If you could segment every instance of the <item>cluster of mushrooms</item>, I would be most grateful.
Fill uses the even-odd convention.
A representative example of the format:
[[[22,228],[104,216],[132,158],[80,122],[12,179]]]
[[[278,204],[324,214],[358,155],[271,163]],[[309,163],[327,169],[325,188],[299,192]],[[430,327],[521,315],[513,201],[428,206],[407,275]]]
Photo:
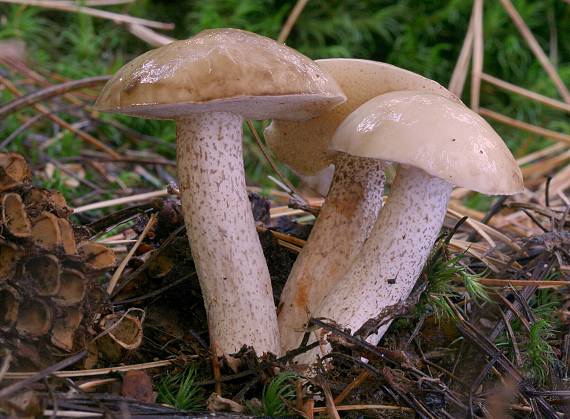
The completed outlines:
[[[13,153],[0,153],[0,227],[2,234],[0,238],[0,346],[7,348],[15,355],[16,369],[41,368],[49,364],[62,355],[84,347],[90,335],[94,318],[103,311],[106,301],[99,279],[102,273],[114,266],[116,257],[110,249],[99,243],[85,239],[85,234],[77,234],[69,220],[72,210],[59,192],[34,186],[31,182],[31,170],[21,155]]]
[[[219,355],[235,353],[245,344],[260,354],[268,352],[278,355],[299,347],[309,317],[326,317],[355,333],[365,324],[408,297],[440,231],[453,185],[489,194],[513,194],[523,190],[522,175],[508,148],[494,130],[440,84],[408,71],[384,63],[355,59],[329,59],[313,61],[289,47],[262,36],[237,29],[206,30],[187,40],[178,41],[143,54],[124,66],[105,86],[95,105],[99,110],[155,119],[175,119],[177,124],[177,165],[179,186],[187,231],[205,302],[212,346]],[[273,121],[264,134],[275,155],[299,174],[313,175],[333,164],[336,170],[328,195],[305,247],[297,258],[276,310],[269,274],[257,234],[246,190],[242,151],[242,126],[244,118]],[[395,163],[399,164],[387,201],[383,204],[384,168]],[[390,324],[386,322],[367,340],[377,344]],[[310,363],[318,351],[297,359]]]

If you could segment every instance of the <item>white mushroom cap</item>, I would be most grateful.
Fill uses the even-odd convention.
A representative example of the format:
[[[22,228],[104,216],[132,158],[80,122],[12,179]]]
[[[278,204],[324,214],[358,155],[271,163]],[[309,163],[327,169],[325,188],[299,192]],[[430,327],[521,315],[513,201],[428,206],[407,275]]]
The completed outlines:
[[[276,41],[250,32],[234,29],[214,29],[204,31],[187,40],[177,41],[143,54],[122,67],[104,87],[95,105],[99,110],[110,111],[156,119],[176,119],[192,113],[214,111],[235,113],[251,119],[281,118],[286,119],[307,119],[345,100],[345,97],[334,79],[304,55]]]
[[[514,194],[522,191],[524,187],[521,172],[511,153],[501,138],[485,120],[463,105],[437,94],[415,91],[402,91],[384,94],[365,103],[348,116],[336,131],[331,143],[331,149],[356,156],[374,158],[401,163],[417,167],[452,184],[488,194]]]
[[[365,102],[379,95],[393,91],[408,90],[419,90],[437,93],[459,102],[457,97],[439,84],[415,73],[384,63],[359,59],[325,59],[316,61],[319,66],[333,76],[347,97],[346,102],[310,120],[301,122],[292,122],[276,120],[265,130],[265,138],[277,158],[301,174],[308,175],[313,175],[333,162],[334,155],[327,152],[332,137],[336,129],[348,114]]]

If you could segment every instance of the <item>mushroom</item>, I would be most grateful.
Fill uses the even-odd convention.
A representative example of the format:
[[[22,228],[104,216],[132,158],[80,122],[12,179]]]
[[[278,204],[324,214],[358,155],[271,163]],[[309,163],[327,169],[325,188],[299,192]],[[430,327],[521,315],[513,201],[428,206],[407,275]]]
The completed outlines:
[[[98,109],[154,119],[174,119],[177,123],[177,169],[184,217],[207,311],[211,341],[218,354],[236,353],[244,344],[253,347],[257,353],[279,353],[277,322],[269,274],[256,231],[246,190],[242,156],[242,118],[257,119],[276,118],[298,120],[310,118],[346,99],[336,82],[309,59],[296,51],[265,37],[237,29],[217,29],[204,31],[187,40],[177,41],[142,55],[124,66],[105,86],[96,103]]]
[[[452,188],[456,185],[487,194],[506,195],[521,192],[524,188],[521,172],[512,155],[502,140],[486,121],[465,106],[442,96],[424,92],[403,91],[385,94],[370,100],[350,114],[338,128],[332,140],[331,148],[339,152],[357,156],[400,163],[386,203],[360,253],[344,277],[336,285],[314,314],[332,320],[356,333],[369,319],[384,321],[376,333],[368,338],[371,343],[378,343],[390,323],[384,319],[390,308],[402,302],[408,297],[418,278],[442,226]]]
[[[298,347],[304,333],[304,326],[329,291],[344,275],[359,252],[375,221],[382,203],[384,162],[373,159],[366,159],[332,153],[328,148],[335,131],[347,115],[366,101],[381,94],[397,90],[422,90],[440,94],[458,102],[455,96],[437,83],[419,75],[385,63],[356,59],[324,59],[315,62],[333,76],[347,96],[346,102],[315,118],[301,122],[274,120],[265,132],[266,141],[278,158],[302,175],[321,176],[321,171],[334,162],[336,168],[332,185],[309,238],[296,261],[281,295],[278,313],[278,319],[282,351],[290,350]]]

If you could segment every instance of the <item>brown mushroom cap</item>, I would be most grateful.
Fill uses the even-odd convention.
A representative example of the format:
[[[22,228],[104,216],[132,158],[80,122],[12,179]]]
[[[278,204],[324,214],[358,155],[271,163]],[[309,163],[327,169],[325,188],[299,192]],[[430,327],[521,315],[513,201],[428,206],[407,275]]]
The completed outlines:
[[[325,59],[316,61],[318,65],[335,79],[347,97],[347,101],[315,118],[301,122],[293,122],[275,119],[265,131],[265,137],[270,147],[278,159],[300,174],[313,175],[333,163],[333,154],[327,153],[330,141],[336,129],[348,114],[365,102],[377,96],[391,91],[408,90],[423,90],[438,93],[454,100],[459,101],[457,97],[436,82],[412,72],[387,64],[379,62],[359,59]]]
[[[95,105],[99,110],[117,112],[154,119],[176,119],[190,113],[215,111],[236,113],[251,119],[281,118],[286,119],[304,119],[309,118],[345,100],[344,95],[334,80],[311,60],[298,52],[271,39],[246,31],[234,29],[214,29],[204,31],[187,40],[176,41],[141,55],[124,66],[104,87]]]
[[[452,184],[488,194],[505,195],[521,192],[524,187],[521,172],[511,153],[501,138],[483,118],[462,104],[437,94],[418,91],[400,91],[381,95],[363,104],[348,116],[338,128],[331,142],[331,149],[355,156],[381,159],[411,165]]]

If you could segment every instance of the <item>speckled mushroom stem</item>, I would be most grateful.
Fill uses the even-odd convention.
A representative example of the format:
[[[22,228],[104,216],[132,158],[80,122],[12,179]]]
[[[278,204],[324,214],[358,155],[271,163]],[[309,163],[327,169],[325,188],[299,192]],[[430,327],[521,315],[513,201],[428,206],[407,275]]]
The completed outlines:
[[[214,112],[192,115],[177,122],[177,166],[182,205],[186,226],[206,308],[211,342],[219,354],[234,354],[244,345],[252,346],[258,354],[269,352],[279,354],[279,341],[276,314],[269,273],[256,230],[245,183],[242,149],[242,117],[229,113]]]
[[[381,207],[384,184],[384,164],[378,160],[340,155],[335,164],[336,168],[331,188],[307,242],[298,257],[288,278],[280,299],[278,320],[281,339],[281,348],[283,352],[297,348],[304,334],[304,328],[311,315],[320,304],[329,291],[344,275],[358,254],[374,223]]]
[[[335,320],[339,325],[349,328],[354,333],[370,319],[377,318],[391,307],[403,301],[408,297],[416,282],[428,257],[442,226],[452,186],[446,181],[428,174],[421,169],[400,165],[388,198],[360,254],[344,278],[337,283],[316,313],[316,317],[323,317]],[[380,327],[377,334],[368,339],[373,343],[378,343],[391,322],[387,322]]]

